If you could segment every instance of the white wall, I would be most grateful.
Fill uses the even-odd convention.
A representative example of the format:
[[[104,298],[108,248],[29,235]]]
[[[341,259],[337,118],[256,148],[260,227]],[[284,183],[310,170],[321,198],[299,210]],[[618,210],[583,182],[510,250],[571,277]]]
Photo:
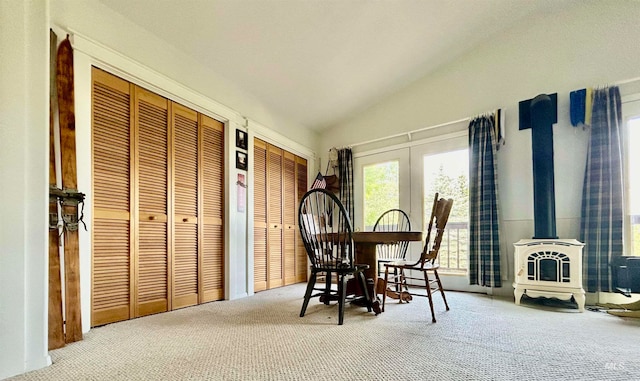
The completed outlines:
[[[346,145],[460,119],[498,108],[506,111],[506,145],[499,152],[499,191],[502,225],[503,270],[508,272],[509,279],[497,293],[511,294],[513,242],[533,236],[533,196],[530,130],[518,131],[518,102],[543,93],[558,93],[558,123],[554,128],[556,208],[558,235],[567,238],[578,238],[582,182],[588,134],[571,126],[569,119],[569,92],[583,87],[609,84],[628,79],[640,77],[640,50],[637,45],[640,40],[640,2],[617,1],[613,2],[580,2],[574,7],[565,11],[524,21],[514,28],[455,60],[439,70],[421,79],[358,116],[322,133],[320,152],[324,153],[332,146]],[[621,86],[622,94],[638,91],[638,82]]]
[[[258,121],[262,124],[300,143],[312,146],[317,137],[314,133],[273,113],[250,94],[239,89],[222,76],[208,70],[196,61],[179,50],[134,24],[119,14],[96,0],[53,0],[51,4],[51,20],[52,24],[80,33],[162,74],[203,95],[239,112],[244,116]]]
[[[46,366],[50,361],[47,352],[47,332],[48,242],[47,235],[48,221],[48,88],[48,2],[39,0],[2,0],[0,4],[0,136],[0,164],[1,194],[3,217],[0,226],[0,379]]]
[[[159,94],[217,118],[225,123],[225,145],[227,156],[225,197],[228,207],[225,216],[225,243],[225,298],[233,299],[251,294],[253,290],[252,273],[253,259],[252,254],[251,215],[246,211],[241,213],[237,212],[236,180],[239,171],[235,169],[235,128],[245,128],[247,115],[257,117],[261,125],[267,125],[273,136],[270,141],[285,148],[300,146],[307,156],[313,156],[312,148],[317,142],[317,136],[301,126],[291,124],[268,111],[250,95],[242,92],[216,74],[209,71],[183,53],[142,29],[97,1],[54,0],[51,6],[51,24],[62,39],[65,32],[71,32],[74,49],[76,100],[76,137],[78,144],[78,177],[79,189],[86,193],[85,216],[90,231],[92,197],[91,190],[90,146],[91,136],[90,106],[91,64],[100,67]],[[91,242],[89,233],[80,232],[81,296],[83,331],[87,332],[90,328],[91,278]],[[252,175],[250,167],[246,179],[249,186],[249,198],[252,190]]]

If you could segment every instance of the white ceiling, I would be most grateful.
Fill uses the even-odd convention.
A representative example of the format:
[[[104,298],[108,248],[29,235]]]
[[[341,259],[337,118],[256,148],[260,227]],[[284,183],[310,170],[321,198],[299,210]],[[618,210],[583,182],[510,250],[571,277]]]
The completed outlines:
[[[364,110],[389,95],[474,47],[496,33],[503,32],[526,17],[534,17],[556,10],[568,3],[564,0],[238,0],[100,0],[106,5],[194,58],[241,89],[252,94],[275,113],[294,122],[319,131]]]

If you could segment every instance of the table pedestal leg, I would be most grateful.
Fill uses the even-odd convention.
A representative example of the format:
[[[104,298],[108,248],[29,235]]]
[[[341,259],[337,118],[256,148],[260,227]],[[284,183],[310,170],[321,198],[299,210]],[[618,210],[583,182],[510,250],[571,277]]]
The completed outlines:
[[[356,243],[356,263],[361,264],[368,264],[369,268],[364,271],[365,278],[367,279],[369,296],[371,300],[373,310],[377,314],[381,312],[381,308],[380,301],[377,296],[378,269],[376,253],[376,244],[367,242]]]

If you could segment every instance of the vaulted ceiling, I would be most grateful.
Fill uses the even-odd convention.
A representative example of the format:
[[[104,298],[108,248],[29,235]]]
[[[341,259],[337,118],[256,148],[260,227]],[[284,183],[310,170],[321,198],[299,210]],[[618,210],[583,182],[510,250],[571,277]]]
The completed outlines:
[[[358,114],[403,87],[472,49],[495,34],[508,32],[510,27],[528,17],[541,17],[567,5],[570,1],[546,0],[186,0],[100,0],[107,6],[191,56],[244,91],[251,93],[274,112],[294,122],[319,131]]]

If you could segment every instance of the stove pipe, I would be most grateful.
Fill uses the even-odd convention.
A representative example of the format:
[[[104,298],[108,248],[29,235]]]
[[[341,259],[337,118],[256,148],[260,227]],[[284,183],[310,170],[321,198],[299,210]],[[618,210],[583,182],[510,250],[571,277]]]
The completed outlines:
[[[557,100],[557,94],[541,94],[534,98],[520,102],[520,130],[531,127],[531,149],[533,156],[533,205],[535,232],[533,239],[557,239],[556,230],[556,210],[553,163],[553,124],[558,121]]]
[[[557,239],[555,209],[554,170],[553,137],[552,124],[557,121],[557,103],[549,95],[541,94],[531,100],[529,108],[532,133],[532,146],[534,197],[534,213],[535,235],[532,239]]]

